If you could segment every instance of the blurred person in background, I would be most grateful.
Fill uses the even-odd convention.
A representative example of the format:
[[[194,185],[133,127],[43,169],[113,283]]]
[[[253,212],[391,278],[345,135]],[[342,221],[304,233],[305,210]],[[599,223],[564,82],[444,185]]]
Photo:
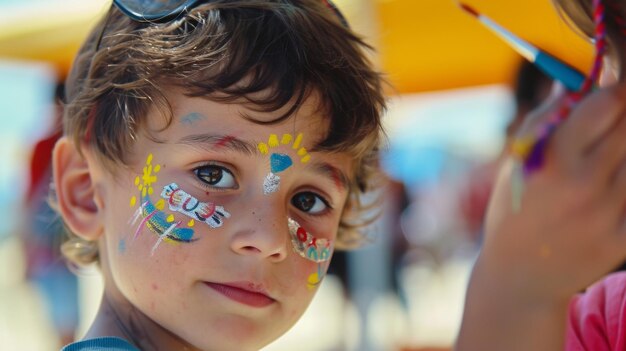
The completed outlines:
[[[74,340],[74,334],[78,324],[78,293],[77,278],[68,268],[67,263],[59,251],[65,235],[63,224],[48,202],[51,189],[51,160],[53,147],[62,134],[61,118],[62,114],[62,99],[64,86],[60,83],[56,86],[53,114],[52,130],[33,146],[29,168],[30,177],[24,203],[24,218],[21,228],[22,237],[26,253],[27,267],[27,279],[33,282],[43,298],[47,310],[47,314],[61,344],[66,344]]]

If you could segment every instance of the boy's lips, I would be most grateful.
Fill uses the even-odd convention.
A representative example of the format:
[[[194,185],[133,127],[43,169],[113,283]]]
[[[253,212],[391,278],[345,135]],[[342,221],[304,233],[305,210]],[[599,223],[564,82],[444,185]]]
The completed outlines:
[[[269,295],[260,284],[256,284],[249,282],[230,282],[224,283],[206,282],[205,280],[204,284],[209,287],[234,301],[253,307],[257,307],[259,308],[268,306],[277,301],[269,296]]]

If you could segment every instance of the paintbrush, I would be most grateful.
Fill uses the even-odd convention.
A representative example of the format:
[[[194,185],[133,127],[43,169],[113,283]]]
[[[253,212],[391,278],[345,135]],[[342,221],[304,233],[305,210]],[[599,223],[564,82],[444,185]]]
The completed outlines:
[[[471,7],[463,3],[459,3],[460,7],[480,21],[485,26],[510,45],[522,56],[534,64],[541,70],[550,77],[563,83],[566,88],[571,91],[579,91],[585,80],[585,76],[574,68],[523,40],[501,26],[486,16],[479,13]]]

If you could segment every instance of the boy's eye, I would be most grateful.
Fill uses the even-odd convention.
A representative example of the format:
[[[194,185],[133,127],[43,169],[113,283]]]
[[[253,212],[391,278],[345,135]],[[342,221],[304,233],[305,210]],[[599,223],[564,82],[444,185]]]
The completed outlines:
[[[232,173],[227,169],[221,166],[213,165],[205,165],[194,169],[194,172],[199,179],[205,183],[215,187],[222,188],[236,188],[237,186],[236,182]]]
[[[297,194],[293,197],[291,201],[292,205],[304,212],[311,214],[318,214],[322,213],[328,209],[329,207],[326,202],[319,196],[314,193],[310,192],[302,192]]]

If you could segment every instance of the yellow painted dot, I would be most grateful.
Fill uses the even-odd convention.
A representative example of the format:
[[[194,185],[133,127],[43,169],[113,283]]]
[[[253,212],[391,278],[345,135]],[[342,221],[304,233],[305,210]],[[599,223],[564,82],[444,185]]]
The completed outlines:
[[[138,186],[139,186],[140,181],[140,177],[138,175],[135,179],[135,185]]]
[[[259,143],[257,147],[261,154],[268,154],[269,150],[268,145],[262,142],[260,143]]]
[[[292,139],[292,135],[290,134],[283,134],[281,141],[282,144],[288,144],[290,143]]]
[[[307,154],[307,152],[306,148],[303,147],[301,148],[297,151],[297,153],[299,156],[303,156]]]
[[[165,205],[165,201],[162,199],[161,199],[156,203],[155,207],[159,210],[162,211],[164,209]]]
[[[301,158],[301,163],[305,163],[309,162],[311,157],[310,156],[308,153],[306,156],[305,154],[305,156]]]
[[[154,172],[157,173],[160,171],[160,165],[156,165],[154,168]]]
[[[315,289],[319,283],[320,281],[319,277],[317,273],[310,274],[307,280],[307,287],[310,289]]]
[[[168,223],[170,223],[174,221],[174,215],[170,214],[167,218],[168,219],[166,219]]]
[[[130,202],[130,207],[134,207],[136,204],[137,199],[136,198],[135,196],[132,196]]]
[[[153,194],[153,189],[154,188],[150,187],[148,189],[148,194],[151,195]]]
[[[279,146],[278,136],[275,134],[270,134],[270,136],[268,142],[269,147],[275,147]]]
[[[188,227],[193,227],[195,225],[195,221],[192,219],[187,223]]]
[[[146,163],[147,164],[151,164],[153,157],[154,156],[150,153],[147,158]]]

